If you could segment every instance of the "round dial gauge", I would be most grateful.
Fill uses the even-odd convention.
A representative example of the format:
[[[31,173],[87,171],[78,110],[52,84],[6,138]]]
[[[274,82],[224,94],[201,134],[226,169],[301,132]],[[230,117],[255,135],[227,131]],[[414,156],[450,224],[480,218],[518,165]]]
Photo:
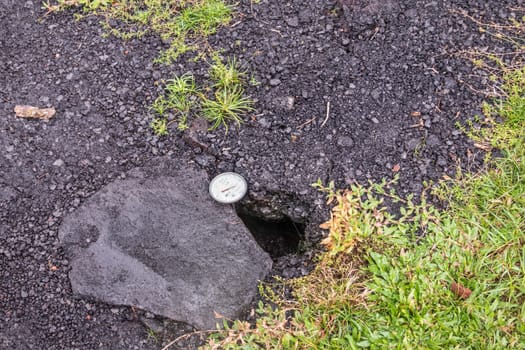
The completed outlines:
[[[226,172],[218,175],[210,182],[209,188],[209,192],[213,199],[221,203],[229,204],[237,202],[243,198],[247,191],[247,183],[245,179],[240,175],[236,173],[230,172]]]

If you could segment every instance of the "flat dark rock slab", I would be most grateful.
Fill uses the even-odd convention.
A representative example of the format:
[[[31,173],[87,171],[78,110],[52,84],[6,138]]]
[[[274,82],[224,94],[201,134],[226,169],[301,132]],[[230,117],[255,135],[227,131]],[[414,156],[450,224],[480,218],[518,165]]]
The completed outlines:
[[[214,316],[215,311],[228,318],[236,318],[255,296],[257,288],[257,282],[265,277],[272,265],[271,259],[256,243],[247,229],[231,207],[217,204],[207,195],[207,179],[204,172],[185,169],[172,171],[167,175],[150,175],[137,171],[126,179],[113,182],[98,192],[77,210],[65,218],[59,232],[59,238],[66,248],[71,260],[70,280],[75,293],[108,303],[135,306],[172,319],[185,322],[202,329],[214,328],[217,321]]]

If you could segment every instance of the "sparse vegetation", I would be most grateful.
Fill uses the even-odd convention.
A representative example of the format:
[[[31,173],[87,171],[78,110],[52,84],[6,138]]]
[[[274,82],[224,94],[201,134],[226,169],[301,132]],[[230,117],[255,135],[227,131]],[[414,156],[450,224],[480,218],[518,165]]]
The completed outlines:
[[[212,61],[209,71],[210,85],[198,90],[193,75],[188,73],[167,81],[163,95],[157,98],[151,108],[157,115],[149,125],[157,136],[167,136],[170,125],[176,122],[179,130],[186,130],[189,126],[189,120],[193,117],[201,116],[211,122],[211,129],[215,129],[223,125],[227,132],[230,121],[241,125],[243,114],[252,110],[253,102],[244,95],[247,72],[239,68],[235,58],[223,60],[217,51],[210,50],[206,42],[206,37],[216,32],[219,26],[229,24],[234,7],[221,0],[118,0],[114,1],[104,0],[57,0],[53,2],[44,2],[44,6],[50,13],[73,7],[80,8],[84,14],[100,15],[104,19],[102,22],[108,33],[126,39],[141,37],[149,32],[157,33],[163,41],[169,42],[169,48],[162,52],[157,62],[172,63],[182,54],[188,51],[199,50],[194,59],[205,59],[207,50]]]
[[[233,7],[222,0],[118,0],[114,1],[104,0],[58,0],[54,2],[45,2],[44,7],[50,12],[61,10],[72,7],[81,8],[84,14],[94,14],[99,15],[103,18],[102,23],[107,33],[126,39],[141,37],[150,32],[158,34],[164,42],[169,43],[169,48],[163,51],[158,59],[158,62],[169,63],[173,62],[182,54],[188,51],[203,50],[206,46],[206,37],[215,33],[218,28],[229,23],[233,12]]]
[[[173,122],[177,122],[177,129],[182,130],[188,128],[189,119],[196,117],[202,117],[206,119],[212,124],[210,129],[216,129],[222,125],[227,132],[230,121],[238,125],[242,124],[242,115],[252,110],[253,101],[244,96],[245,74],[233,59],[225,64],[216,54],[209,69],[210,79],[209,87],[199,89],[196,85],[194,76],[188,73],[168,81],[165,87],[165,93],[154,102],[152,108],[158,115],[157,121],[163,120],[166,128],[158,128],[157,124],[151,126],[153,130],[159,136],[167,134],[167,127]],[[175,118],[168,122],[168,113],[174,114]],[[212,91],[213,95],[208,97],[206,91]]]

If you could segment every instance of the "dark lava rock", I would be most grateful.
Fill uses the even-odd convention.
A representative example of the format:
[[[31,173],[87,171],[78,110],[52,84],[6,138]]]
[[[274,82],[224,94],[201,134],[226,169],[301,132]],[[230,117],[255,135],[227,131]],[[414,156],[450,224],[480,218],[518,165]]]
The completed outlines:
[[[69,275],[74,292],[109,303],[135,306],[157,314],[188,323],[199,328],[208,329],[215,326],[214,311],[230,319],[239,317],[242,309],[249,304],[255,295],[257,282],[263,279],[270,270],[272,263],[268,255],[258,246],[231,207],[214,203],[207,194],[207,179],[205,173],[189,169],[170,171],[170,175],[147,176],[140,171],[135,171],[126,179],[113,182],[98,192],[76,211],[66,217],[59,231],[59,237],[70,255],[72,268]]]

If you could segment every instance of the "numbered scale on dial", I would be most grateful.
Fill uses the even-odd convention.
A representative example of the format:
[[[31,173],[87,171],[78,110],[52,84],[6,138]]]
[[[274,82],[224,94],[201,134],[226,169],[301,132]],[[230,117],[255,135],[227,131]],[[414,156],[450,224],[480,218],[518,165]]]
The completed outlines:
[[[240,175],[236,173],[230,172],[226,172],[218,175],[210,182],[209,188],[209,192],[212,198],[218,202],[226,204],[234,203],[240,201],[245,195],[247,191],[248,186],[246,180]]]

